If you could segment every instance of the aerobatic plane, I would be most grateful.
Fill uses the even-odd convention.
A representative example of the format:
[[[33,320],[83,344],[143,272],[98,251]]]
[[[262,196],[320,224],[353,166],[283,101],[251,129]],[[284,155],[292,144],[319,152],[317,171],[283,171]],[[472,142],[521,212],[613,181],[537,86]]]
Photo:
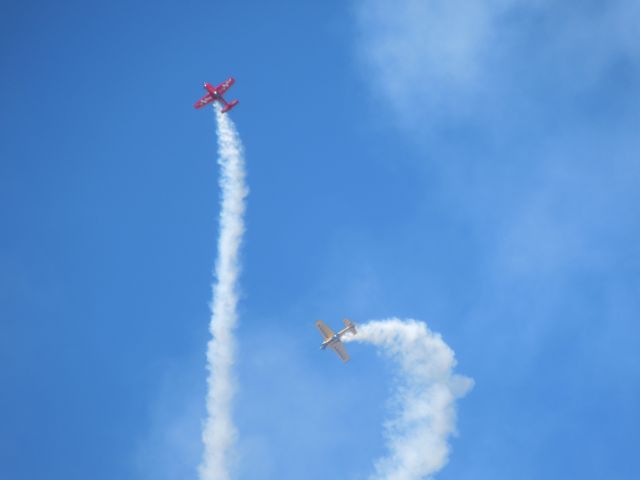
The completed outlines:
[[[344,328],[337,333],[335,333],[321,320],[317,320],[316,325],[324,339],[320,347],[321,351],[328,347],[335,351],[335,352],[345,364],[350,358],[341,340],[342,336],[349,332],[356,334],[356,327],[350,320],[344,319],[345,328]]]
[[[234,100],[230,102],[226,102],[222,95],[235,83],[234,77],[231,77],[216,87],[214,87],[210,84],[206,82],[204,83],[204,87],[207,92],[203,97],[194,104],[194,108],[199,109],[208,104],[217,101],[224,105],[222,109],[222,113],[226,113],[238,104],[239,100]]]

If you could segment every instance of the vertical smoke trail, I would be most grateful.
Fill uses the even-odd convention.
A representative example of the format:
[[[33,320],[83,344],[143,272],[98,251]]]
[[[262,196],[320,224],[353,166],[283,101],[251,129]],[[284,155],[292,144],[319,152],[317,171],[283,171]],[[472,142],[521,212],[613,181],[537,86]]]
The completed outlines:
[[[226,480],[230,479],[229,466],[229,454],[235,440],[236,432],[231,416],[232,402],[235,388],[232,370],[235,356],[235,341],[233,333],[237,320],[236,306],[238,301],[237,282],[239,271],[239,249],[244,231],[245,198],[249,192],[245,184],[245,171],[242,144],[232,121],[226,114],[222,114],[219,108],[215,108],[216,113],[219,156],[218,162],[221,170],[220,185],[222,192],[218,246],[218,256],[215,269],[216,281],[213,286],[212,314],[210,324],[211,339],[208,344],[207,356],[208,378],[207,410],[208,416],[203,430],[204,456],[199,471],[201,480]]]
[[[395,407],[394,417],[385,424],[385,434],[389,455],[376,461],[373,480],[418,480],[429,476],[441,469],[447,462],[449,451],[448,437],[455,432],[456,409],[455,401],[466,394],[473,385],[473,380],[453,373],[456,363],[453,350],[443,341],[440,335],[430,332],[425,323],[412,320],[402,321],[396,318],[380,321],[374,321],[358,326],[358,334],[346,336],[344,340],[370,343],[381,348],[383,353],[398,363],[399,370],[393,403]]]

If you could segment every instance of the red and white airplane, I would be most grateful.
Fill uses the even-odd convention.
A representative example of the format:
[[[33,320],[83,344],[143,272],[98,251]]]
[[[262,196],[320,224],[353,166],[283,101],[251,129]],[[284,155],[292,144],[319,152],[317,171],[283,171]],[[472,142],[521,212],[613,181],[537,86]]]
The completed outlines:
[[[234,100],[228,103],[222,96],[235,82],[234,78],[231,77],[216,87],[214,87],[210,84],[206,82],[204,83],[204,87],[208,92],[199,100],[193,105],[197,109],[201,108],[206,105],[215,101],[221,102],[224,106],[222,109],[222,113],[226,113],[238,104],[239,100]]]

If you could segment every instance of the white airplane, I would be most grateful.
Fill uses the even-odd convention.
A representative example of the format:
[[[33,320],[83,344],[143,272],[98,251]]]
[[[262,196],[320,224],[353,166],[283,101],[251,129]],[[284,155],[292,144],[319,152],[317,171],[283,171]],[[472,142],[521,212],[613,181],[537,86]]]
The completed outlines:
[[[317,328],[319,329],[324,339],[320,347],[321,350],[325,350],[328,347],[335,351],[335,352],[345,364],[350,358],[341,340],[342,336],[349,332],[356,334],[356,327],[350,320],[344,319],[345,328],[344,328],[337,333],[334,333],[322,320],[318,320],[316,323]]]

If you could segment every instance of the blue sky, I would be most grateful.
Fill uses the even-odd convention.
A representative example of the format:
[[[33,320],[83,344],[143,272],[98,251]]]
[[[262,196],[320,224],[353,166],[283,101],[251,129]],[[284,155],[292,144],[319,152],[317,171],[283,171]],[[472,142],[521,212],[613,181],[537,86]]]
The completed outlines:
[[[0,477],[10,479],[149,479],[196,478],[205,395],[205,357],[219,201],[213,113],[192,110],[204,80],[215,83],[233,74],[238,81],[229,94],[242,102],[232,113],[245,146],[250,190],[241,284],[237,405],[239,478],[367,478],[384,449],[381,424],[388,415],[394,367],[365,345],[349,345],[353,360],[347,368],[317,348],[320,339],[312,324],[318,317],[335,326],[344,315],[358,322],[394,316],[424,320],[456,351],[458,371],[474,379],[475,387],[458,405],[458,432],[449,463],[437,479],[634,478],[640,419],[640,246],[640,171],[638,126],[640,122],[640,8],[635,1],[427,1],[360,0],[349,2],[8,2],[1,20],[0,195],[3,231],[0,237]]]

